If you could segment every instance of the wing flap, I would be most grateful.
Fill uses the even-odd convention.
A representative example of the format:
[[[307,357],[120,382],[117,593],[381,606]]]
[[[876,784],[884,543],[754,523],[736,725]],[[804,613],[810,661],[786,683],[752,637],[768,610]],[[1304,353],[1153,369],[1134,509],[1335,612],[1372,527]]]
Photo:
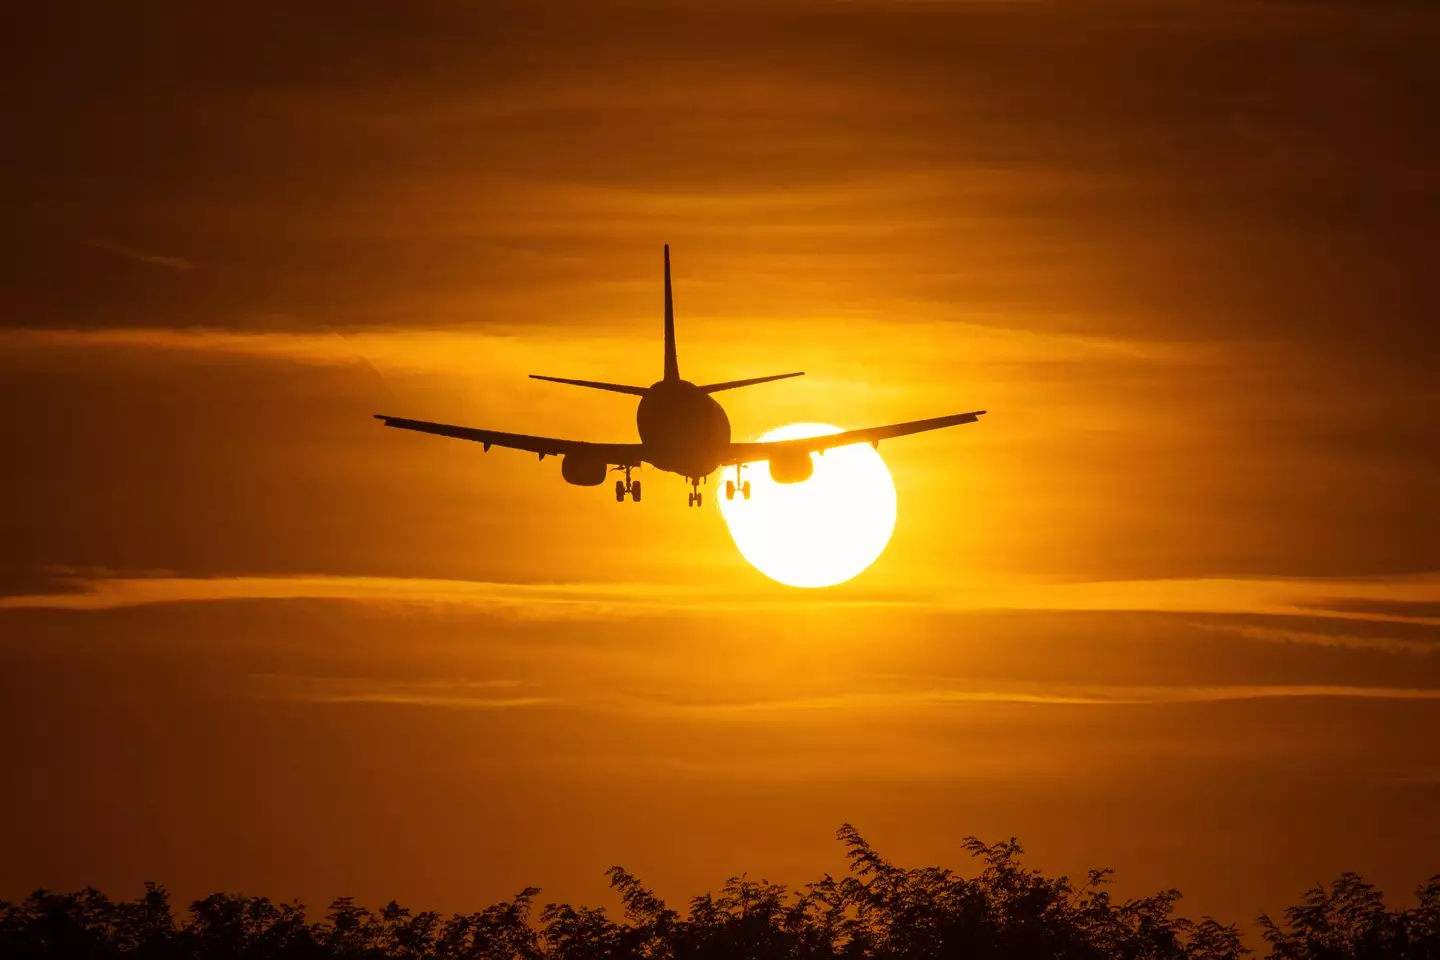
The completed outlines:
[[[620,466],[639,466],[641,462],[641,444],[597,443],[517,434],[375,414],[375,418],[382,421],[384,426],[481,443],[487,451],[493,446],[535,453],[540,456],[587,455]]]
[[[879,441],[975,422],[987,412],[982,410],[965,413],[893,424],[801,439],[765,442],[733,443],[729,445],[725,465],[766,461],[777,455],[801,453],[819,453],[827,450],[859,443],[870,443],[878,446]]]

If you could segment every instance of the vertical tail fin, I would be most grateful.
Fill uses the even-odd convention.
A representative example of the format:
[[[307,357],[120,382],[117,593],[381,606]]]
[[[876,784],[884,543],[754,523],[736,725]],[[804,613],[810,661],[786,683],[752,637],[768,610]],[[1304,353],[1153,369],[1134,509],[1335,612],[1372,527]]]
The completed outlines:
[[[680,380],[676,350],[669,250],[668,243],[664,247],[664,381],[676,381]]]

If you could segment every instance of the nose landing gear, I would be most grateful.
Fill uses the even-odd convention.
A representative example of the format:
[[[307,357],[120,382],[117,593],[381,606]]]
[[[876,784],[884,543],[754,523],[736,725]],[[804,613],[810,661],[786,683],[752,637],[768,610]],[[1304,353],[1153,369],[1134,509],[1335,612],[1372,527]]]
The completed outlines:
[[[624,467],[625,479],[615,481],[615,497],[617,502],[624,502],[627,493],[633,502],[640,502],[642,497],[642,485],[640,480],[631,481],[631,466]]]
[[[698,489],[701,479],[691,477],[690,480],[692,487],[692,491],[688,497],[687,505],[691,507],[697,507],[703,505],[703,496]]]

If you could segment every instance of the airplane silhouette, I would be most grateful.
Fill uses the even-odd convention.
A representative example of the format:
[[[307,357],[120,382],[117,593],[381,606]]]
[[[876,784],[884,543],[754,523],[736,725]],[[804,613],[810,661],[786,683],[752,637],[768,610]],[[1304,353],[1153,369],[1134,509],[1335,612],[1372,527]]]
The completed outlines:
[[[798,372],[701,385],[680,379],[676,349],[668,243],[664,248],[664,378],[648,387],[533,375],[535,379],[638,396],[637,425],[641,443],[600,443],[523,435],[375,414],[383,425],[482,443],[485,451],[497,446],[562,458],[561,475],[569,483],[582,486],[601,486],[611,471],[624,469],[625,479],[615,481],[616,501],[641,501],[642,483],[631,478],[631,471],[647,463],[660,470],[684,476],[693,487],[687,504],[698,507],[704,501],[698,485],[718,468],[735,467],[735,479],[726,481],[726,499],[733,499],[737,490],[748,500],[751,486],[739,476],[742,465],[768,461],[772,478],[779,483],[801,483],[813,474],[812,454],[865,441],[878,449],[879,441],[976,421],[984,410],[793,440],[732,443],[729,420],[713,393],[804,375]]]

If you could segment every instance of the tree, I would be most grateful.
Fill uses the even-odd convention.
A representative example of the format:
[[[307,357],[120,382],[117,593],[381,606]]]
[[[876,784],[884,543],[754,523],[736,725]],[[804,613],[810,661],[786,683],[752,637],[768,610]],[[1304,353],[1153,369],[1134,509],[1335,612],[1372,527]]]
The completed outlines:
[[[184,918],[174,917],[165,888],[151,883],[137,900],[115,903],[91,888],[67,895],[40,890],[19,904],[0,903],[0,957],[11,960],[461,960],[985,960],[1235,960],[1247,953],[1237,928],[1206,917],[1197,923],[1175,915],[1178,890],[1117,903],[1106,888],[1111,872],[1092,870],[1081,884],[1025,867],[1017,840],[988,843],[969,837],[963,846],[979,867],[971,877],[940,867],[902,868],[885,859],[848,823],[837,832],[848,857],[845,877],[824,876],[798,890],[743,875],[728,879],[718,891],[695,896],[682,916],[620,866],[607,873],[622,902],[623,919],[612,919],[604,909],[550,903],[532,920],[536,887],[472,914],[415,913],[393,901],[375,913],[346,896],[333,901],[323,921],[309,922],[301,904],[275,904],[266,898],[220,893],[193,902]],[[1284,925],[1260,917],[1270,960],[1440,960],[1440,875],[1419,888],[1413,908],[1390,909],[1374,886],[1348,872],[1285,911]]]
[[[1434,877],[1416,891],[1418,906],[1407,910],[1391,911],[1386,908],[1380,891],[1356,874],[1346,872],[1331,883],[1329,890],[1318,884],[1306,893],[1301,903],[1286,909],[1283,928],[1266,915],[1260,918],[1264,938],[1271,946],[1271,956],[1277,960],[1348,960],[1353,957],[1380,960],[1440,960],[1440,876]]]

